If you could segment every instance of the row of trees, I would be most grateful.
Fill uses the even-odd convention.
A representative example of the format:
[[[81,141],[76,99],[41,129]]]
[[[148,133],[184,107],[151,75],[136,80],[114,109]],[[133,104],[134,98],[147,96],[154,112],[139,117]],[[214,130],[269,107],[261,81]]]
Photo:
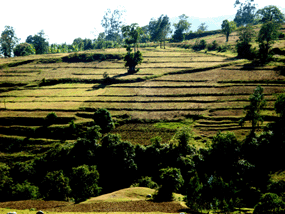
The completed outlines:
[[[284,137],[285,105],[285,94],[279,95],[274,107],[278,116],[275,122],[269,124],[261,134],[256,134],[258,123],[262,121],[261,112],[265,106],[263,90],[259,85],[250,97],[250,104],[245,108],[246,116],[240,121],[241,126],[246,121],[250,121],[252,125],[252,132],[242,141],[238,141],[234,134],[229,132],[225,133],[218,132],[212,141],[211,145],[198,149],[193,146],[194,138],[191,129],[185,128],[178,131],[175,136],[176,141],[168,144],[163,144],[160,137],[153,138],[150,146],[134,145],[121,139],[118,135],[108,133],[115,126],[109,111],[100,108],[94,115],[94,124],[83,132],[75,143],[60,144],[42,156],[28,162],[22,163],[5,164],[0,166],[0,192],[1,200],[21,200],[33,198],[43,198],[51,200],[68,200],[73,197],[77,203],[92,196],[132,186],[145,186],[158,188],[153,200],[162,201],[172,200],[172,193],[176,192],[186,195],[185,201],[189,208],[196,211],[216,209],[214,210],[231,211],[236,207],[252,207],[256,205],[255,213],[272,213],[272,209],[284,209],[284,202],[285,183],[281,181],[271,181],[269,175],[283,169],[283,157],[285,145]],[[76,125],[72,124],[72,130],[76,131]],[[278,204],[272,208],[273,203]]]

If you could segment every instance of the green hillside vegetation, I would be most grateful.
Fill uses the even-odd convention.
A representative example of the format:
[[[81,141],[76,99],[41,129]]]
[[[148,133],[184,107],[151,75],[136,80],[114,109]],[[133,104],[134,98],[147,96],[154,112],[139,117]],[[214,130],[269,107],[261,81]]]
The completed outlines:
[[[70,53],[34,55],[0,59],[0,149],[1,175],[0,192],[7,192],[7,197],[1,196],[1,200],[14,199],[21,200],[36,199],[73,201],[77,203],[90,204],[96,201],[111,202],[124,202],[142,200],[145,194],[159,195],[166,192],[169,197],[182,198],[184,194],[186,205],[192,210],[198,211],[214,209],[226,212],[245,207],[263,209],[265,199],[269,198],[277,204],[280,210],[284,210],[284,169],[282,156],[284,136],[284,102],[283,95],[285,86],[284,65],[285,40],[281,38],[272,47],[276,52],[268,63],[239,58],[235,49],[237,36],[235,32],[230,35],[227,43],[224,35],[218,34],[177,43],[166,42],[166,48],[158,48],[156,43],[150,43],[145,47],[138,47],[143,59],[136,72],[128,72],[124,61],[125,49],[117,48]],[[266,106],[259,110],[264,122],[253,129],[250,119],[241,126],[241,119],[246,117],[245,106],[254,106],[252,99],[258,87],[263,87],[262,97],[266,100]],[[170,186],[183,195],[175,196],[165,187]],[[214,40],[217,44],[217,50],[210,50]],[[104,115],[98,119],[98,110]],[[152,185],[153,189],[140,188]],[[255,31],[259,30],[261,26],[255,26]],[[258,43],[253,43],[252,47],[258,47]],[[137,188],[121,190],[133,186]],[[270,191],[273,195],[267,195]]]

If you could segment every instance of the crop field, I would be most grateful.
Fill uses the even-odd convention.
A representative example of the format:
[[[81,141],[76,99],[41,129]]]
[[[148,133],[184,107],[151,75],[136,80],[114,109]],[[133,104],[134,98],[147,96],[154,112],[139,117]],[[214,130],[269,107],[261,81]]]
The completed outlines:
[[[238,126],[238,122],[244,114],[243,110],[244,106],[249,104],[248,99],[258,85],[263,86],[267,105],[263,114],[265,118],[264,126],[276,117],[274,110],[275,95],[284,91],[285,85],[284,66],[256,66],[245,60],[241,60],[234,57],[217,55],[210,53],[195,52],[184,49],[167,47],[166,49],[148,47],[141,49],[144,59],[143,63],[139,65],[140,71],[134,74],[128,74],[122,59],[109,59],[90,62],[64,62],[62,59],[70,54],[54,54],[6,59],[0,59],[0,138],[7,143],[0,143],[0,162],[15,159],[28,159],[44,152],[56,143],[66,140],[77,140],[73,137],[64,139],[60,134],[63,130],[68,133],[69,122],[73,121],[78,125],[83,125],[91,121],[94,112],[99,108],[108,108],[117,123],[116,128],[112,133],[119,133],[123,139],[133,143],[147,145],[151,143],[150,139],[156,136],[161,136],[164,143],[170,142],[177,130],[185,125],[191,126],[195,134],[195,138],[200,146],[219,131],[233,131],[240,140],[250,131],[249,123],[242,127]],[[44,118],[51,112],[55,112],[59,119],[57,123],[43,129]],[[88,54],[125,54],[124,49],[108,49],[104,51],[89,51]],[[112,79],[112,83],[105,83],[103,79],[104,72]],[[189,119],[193,121],[190,125],[184,122]],[[29,143],[24,143],[26,138],[30,139]]]

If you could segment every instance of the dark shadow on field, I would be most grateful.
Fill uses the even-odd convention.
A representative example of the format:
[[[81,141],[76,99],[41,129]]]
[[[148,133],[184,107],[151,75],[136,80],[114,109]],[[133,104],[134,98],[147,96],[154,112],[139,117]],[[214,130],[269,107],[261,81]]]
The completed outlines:
[[[285,66],[277,66],[279,67],[275,67],[273,70],[277,72],[278,76],[279,75],[285,76]]]

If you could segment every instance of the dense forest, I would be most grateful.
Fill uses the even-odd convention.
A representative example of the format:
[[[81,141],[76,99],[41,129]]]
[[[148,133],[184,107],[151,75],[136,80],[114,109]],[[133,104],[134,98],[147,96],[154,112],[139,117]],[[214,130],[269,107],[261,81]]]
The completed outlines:
[[[263,120],[262,112],[267,105],[262,86],[257,86],[248,99],[249,104],[244,107],[245,116],[238,123],[242,127],[247,120],[250,124],[250,133],[242,140],[238,140],[233,132],[218,132],[204,147],[198,148],[194,146],[194,134],[191,128],[186,126],[176,131],[172,142],[163,143],[159,136],[152,138],[150,145],[133,144],[124,140],[117,134],[111,133],[115,126],[111,113],[105,108],[98,109],[92,116],[93,121],[85,128],[71,121],[66,133],[60,134],[72,136],[76,141],[68,143],[64,142],[58,143],[44,154],[27,161],[0,163],[0,201],[11,201],[35,199],[82,202],[89,198],[128,187],[148,187],[156,190],[151,200],[158,202],[173,200],[173,192],[185,195],[184,201],[190,210],[201,212],[205,210],[218,210],[222,212],[233,212],[235,208],[254,207],[254,213],[285,213],[285,180],[275,178],[283,175],[284,167],[285,137],[285,94],[281,93],[276,98],[274,109],[278,118],[263,128],[259,127]],[[223,20],[221,30],[209,31],[203,22],[195,33],[189,30],[192,24],[188,22],[185,14],[179,16],[179,22],[174,24],[175,32],[169,36],[171,32],[169,17],[165,15],[150,20],[149,25],[141,27],[136,24],[122,26],[120,18],[123,12],[116,10],[112,12],[108,10],[102,20],[102,26],[106,29],[95,40],[76,38],[72,44],[48,44],[43,30],[34,36],[28,36],[25,43],[19,43],[12,26],[6,26],[0,37],[0,50],[4,57],[26,56],[36,54],[66,53],[111,48],[125,47],[127,52],[124,56],[115,55],[123,59],[130,75],[140,71],[135,67],[144,61],[140,48],[154,42],[161,48],[165,48],[165,42],[183,47],[183,41],[221,33],[225,35],[227,43],[231,33],[237,31],[238,38],[235,48],[238,58],[245,58],[262,65],[272,61],[274,53],[284,55],[284,51],[278,48],[272,49],[273,44],[285,36],[280,30],[285,21],[285,17],[276,6],[268,6],[257,11],[251,0],[244,3],[236,1],[235,6],[239,7],[234,21]],[[208,45],[204,39],[197,39],[195,44],[188,47],[195,51],[204,50],[213,50],[224,51],[230,47],[226,45],[221,46],[215,41]],[[78,62],[102,60],[108,55],[98,55],[74,53],[61,59],[67,62]],[[45,132],[57,119],[56,113],[50,113],[44,118],[40,131]],[[116,80],[104,73],[102,82],[107,85],[111,84]],[[43,79],[41,85],[45,86],[51,83]],[[29,136],[20,143],[29,143]],[[256,32],[256,25],[260,25],[260,30]],[[253,46],[253,42],[258,43],[258,48]],[[13,151],[12,146],[9,151]]]

